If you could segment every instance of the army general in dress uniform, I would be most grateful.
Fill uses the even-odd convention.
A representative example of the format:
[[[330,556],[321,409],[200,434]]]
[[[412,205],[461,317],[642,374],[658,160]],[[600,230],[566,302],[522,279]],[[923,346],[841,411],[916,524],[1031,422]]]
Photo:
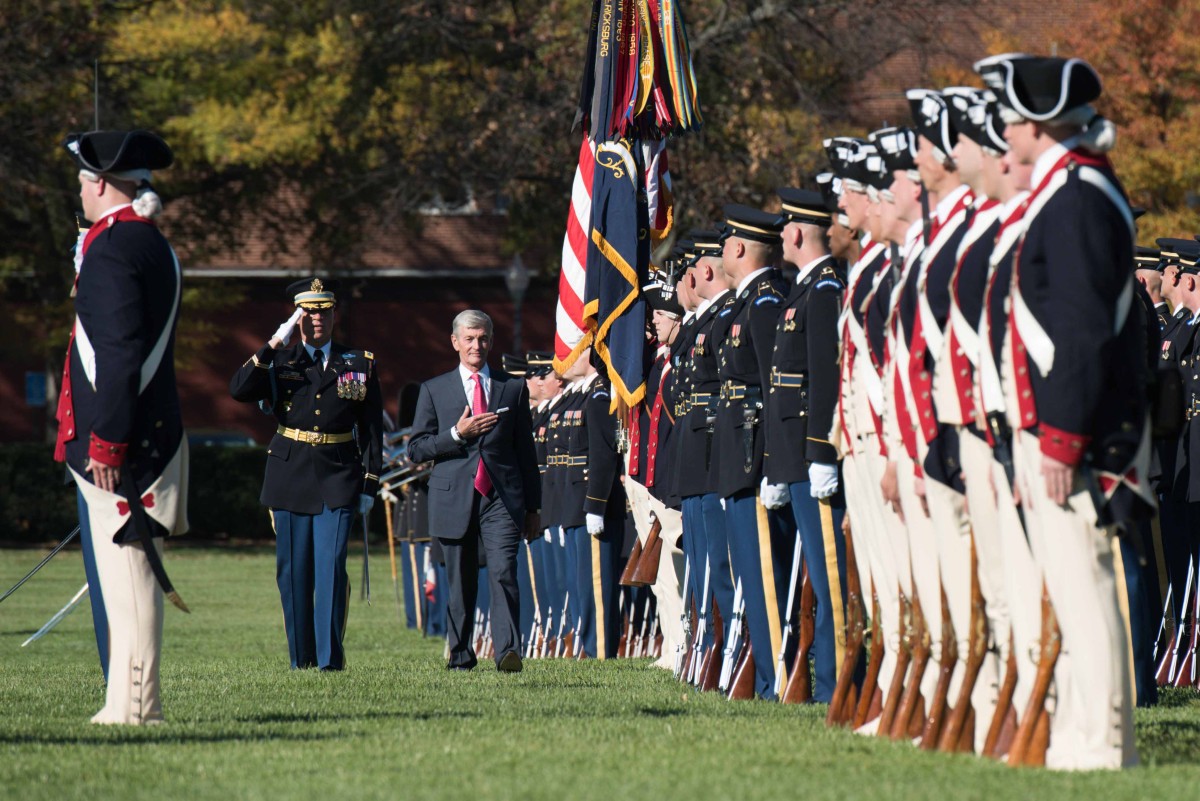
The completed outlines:
[[[366,514],[372,507],[382,463],[382,401],[374,354],[331,340],[336,313],[336,286],[315,277],[292,283],[286,293],[297,309],[263,348],[243,364],[231,381],[230,392],[237,401],[257,402],[279,422],[269,447],[261,502],[270,508],[277,541],[277,574],[292,667],[340,671],[345,665],[343,646],[349,591],[346,563],[348,538],[355,513]],[[295,325],[299,324],[300,342],[287,346]]]

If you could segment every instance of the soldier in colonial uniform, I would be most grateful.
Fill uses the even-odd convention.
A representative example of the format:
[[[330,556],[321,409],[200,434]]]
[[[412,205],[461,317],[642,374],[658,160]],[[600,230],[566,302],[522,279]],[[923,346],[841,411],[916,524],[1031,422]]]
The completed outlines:
[[[55,459],[65,462],[77,486],[81,535],[88,558],[88,578],[94,604],[103,606],[105,615],[95,621],[108,629],[97,636],[108,681],[105,706],[91,720],[103,724],[142,724],[162,722],[159,675],[164,591],[184,610],[167,577],[161,561],[161,537],[186,532],[187,454],[174,369],[174,340],[181,295],[181,271],[177,257],[153,221],[163,206],[150,184],[151,171],[170,167],[174,155],[161,137],[146,131],[95,131],[71,135],[64,143],[77,165],[84,216],[93,221],[81,243],[74,294],[76,315],[60,393]]]
[[[344,669],[343,641],[350,589],[346,568],[348,538],[355,514],[367,514],[373,505],[382,464],[382,401],[374,353],[332,341],[336,312],[336,285],[318,278],[309,278],[288,285],[287,294],[296,310],[263,347],[241,366],[231,380],[230,391],[235,400],[259,403],[277,419],[278,426],[268,448],[261,502],[270,509],[277,544],[277,573],[292,668]],[[301,341],[288,346],[297,323]]]
[[[1047,766],[1071,769],[1118,768],[1136,763],[1126,636],[1118,607],[1111,536],[1153,509],[1153,497],[1148,485],[1149,460],[1147,388],[1142,380],[1142,335],[1132,305],[1133,218],[1130,209],[1105,153],[1115,144],[1115,129],[1089,105],[1101,94],[1100,78],[1090,66],[1078,59],[1000,56],[979,62],[975,67],[1000,100],[1011,158],[1033,166],[1032,189],[1023,220],[1024,230],[1014,262],[1008,337],[1001,377],[1015,438],[1014,458],[1024,516],[1062,633],[1062,653],[1055,668],[1056,702],[1051,718]]]

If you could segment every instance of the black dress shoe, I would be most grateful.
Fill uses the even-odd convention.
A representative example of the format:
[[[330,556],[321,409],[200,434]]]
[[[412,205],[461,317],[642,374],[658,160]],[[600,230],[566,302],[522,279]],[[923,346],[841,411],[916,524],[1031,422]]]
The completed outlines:
[[[523,668],[521,657],[514,651],[509,651],[502,657],[497,664],[497,670],[501,672],[506,672],[513,673],[520,672]]]
[[[465,663],[459,664],[447,663],[447,670],[467,672],[473,669],[477,663],[477,659],[473,659],[470,661]]]

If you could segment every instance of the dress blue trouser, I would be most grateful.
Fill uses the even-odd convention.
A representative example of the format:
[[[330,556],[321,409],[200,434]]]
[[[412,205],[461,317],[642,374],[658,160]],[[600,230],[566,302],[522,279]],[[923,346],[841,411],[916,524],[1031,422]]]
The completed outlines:
[[[523,540],[518,543],[517,564],[517,580],[520,603],[520,617],[518,622],[519,648],[523,655],[530,635],[532,631],[535,617],[533,590],[534,577],[531,568],[531,562],[528,544]]]
[[[581,650],[590,658],[612,658],[616,656],[620,633],[619,585],[617,567],[620,557],[621,541],[615,537],[603,541],[589,535],[585,526],[566,528],[567,545],[573,555],[575,568],[574,596],[579,601],[573,604],[577,620],[576,639],[582,646]]]
[[[713,582],[712,569],[702,505],[702,496],[697,495],[682,499],[681,510],[683,525],[683,550],[689,564],[689,590],[698,615],[703,614],[705,635],[702,645],[706,649],[712,646],[714,638],[713,617],[712,612]],[[706,582],[706,569],[709,573]]]
[[[347,617],[350,587],[346,569],[348,537],[353,518],[351,507],[325,508],[317,515],[298,514],[282,510],[272,510],[276,535],[277,581],[281,597],[292,668],[314,667],[338,670],[344,668],[343,641]]]
[[[541,571],[539,578],[540,601],[543,605],[543,632],[549,622],[548,636],[554,636],[557,632],[562,604],[562,597],[565,591],[559,575],[556,553],[558,548],[557,537],[557,529],[551,529],[551,539],[543,537],[539,540],[540,545],[535,552],[541,564]]]
[[[553,624],[551,630],[555,637],[563,637],[574,628],[576,594],[573,589],[574,579],[573,563],[569,558],[568,547],[561,527],[555,527],[550,530],[552,540],[550,549],[559,592],[556,598]]]
[[[725,499],[726,519],[733,575],[742,585],[745,627],[749,634],[756,672],[755,691],[761,698],[775,700],[775,664],[782,641],[782,624],[791,550],[796,535],[770,520],[755,491],[743,491]]]
[[[418,629],[418,609],[423,607],[422,601],[423,587],[423,575],[420,564],[415,561],[416,547],[413,542],[401,540],[398,545],[397,552],[404,601],[403,605],[405,622],[408,629]],[[423,621],[424,615],[420,615]]]
[[[1157,688],[1153,655],[1153,638],[1157,631],[1157,618],[1153,616],[1153,605],[1150,601],[1150,584],[1146,579],[1146,574],[1152,567],[1152,562],[1145,568],[1140,564],[1138,550],[1128,536],[1120,536],[1121,566],[1124,577],[1124,589],[1127,595],[1130,635],[1130,646],[1133,658],[1135,695],[1136,706],[1144,707],[1153,705],[1157,700]],[[1142,522],[1138,529],[1149,529],[1149,520]],[[1132,536],[1141,536],[1141,532],[1135,532]]]
[[[838,642],[838,635],[845,632],[846,566],[845,540],[841,525],[846,511],[843,497],[840,493],[822,502],[810,496],[811,483],[806,481],[789,484],[791,512],[800,535],[802,551],[815,597],[815,627],[812,651],[814,663],[814,700],[824,703],[831,701],[844,653],[845,641]],[[796,608],[788,613],[797,614],[799,605],[800,586],[797,582]]]
[[[418,603],[423,603],[424,615],[424,633],[430,636],[445,636],[447,632],[449,581],[445,565],[431,559],[431,564],[434,574],[434,585],[432,598],[425,594],[425,576],[424,571],[425,559],[432,547],[430,542],[414,542],[416,571],[419,578],[417,585],[420,593]]]
[[[88,594],[92,613],[95,639],[99,658],[103,674],[106,681],[108,677],[108,623],[95,558],[87,506],[82,493],[77,490],[77,503],[80,526],[80,535],[86,579],[88,583]]]
[[[721,500],[714,492],[701,496],[701,511],[704,524],[706,545],[710,567],[710,592],[723,619],[723,624],[727,629],[733,613],[734,582],[730,560],[730,551],[725,512],[721,504]]]
[[[538,631],[544,631],[549,612],[548,588],[544,552],[548,546],[544,539],[540,537],[524,544],[524,555],[531,579],[531,590],[532,606],[531,611],[533,620],[527,629],[522,634],[527,637],[532,634],[536,644]]]

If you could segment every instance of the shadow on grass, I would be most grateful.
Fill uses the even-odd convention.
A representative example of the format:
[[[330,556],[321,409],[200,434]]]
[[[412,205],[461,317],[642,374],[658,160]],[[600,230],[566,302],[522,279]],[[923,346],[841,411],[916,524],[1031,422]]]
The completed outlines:
[[[187,744],[241,742],[249,743],[275,741],[308,742],[345,739],[346,733],[293,732],[283,733],[271,731],[221,732],[186,732],[172,731],[169,724],[164,726],[130,729],[116,731],[97,728],[96,732],[77,735],[45,733],[22,733],[16,732],[0,733],[0,744],[19,745],[80,746],[127,746],[133,744]]]
[[[661,718],[667,718],[680,717],[686,714],[685,710],[674,708],[659,708],[643,707],[639,710],[639,714],[650,717]]]
[[[293,713],[265,713],[235,718],[236,722],[265,724],[278,723],[314,723],[365,720],[404,720],[427,721],[446,719],[484,718],[483,712],[460,710],[428,710],[407,712],[369,712],[357,714]]]

